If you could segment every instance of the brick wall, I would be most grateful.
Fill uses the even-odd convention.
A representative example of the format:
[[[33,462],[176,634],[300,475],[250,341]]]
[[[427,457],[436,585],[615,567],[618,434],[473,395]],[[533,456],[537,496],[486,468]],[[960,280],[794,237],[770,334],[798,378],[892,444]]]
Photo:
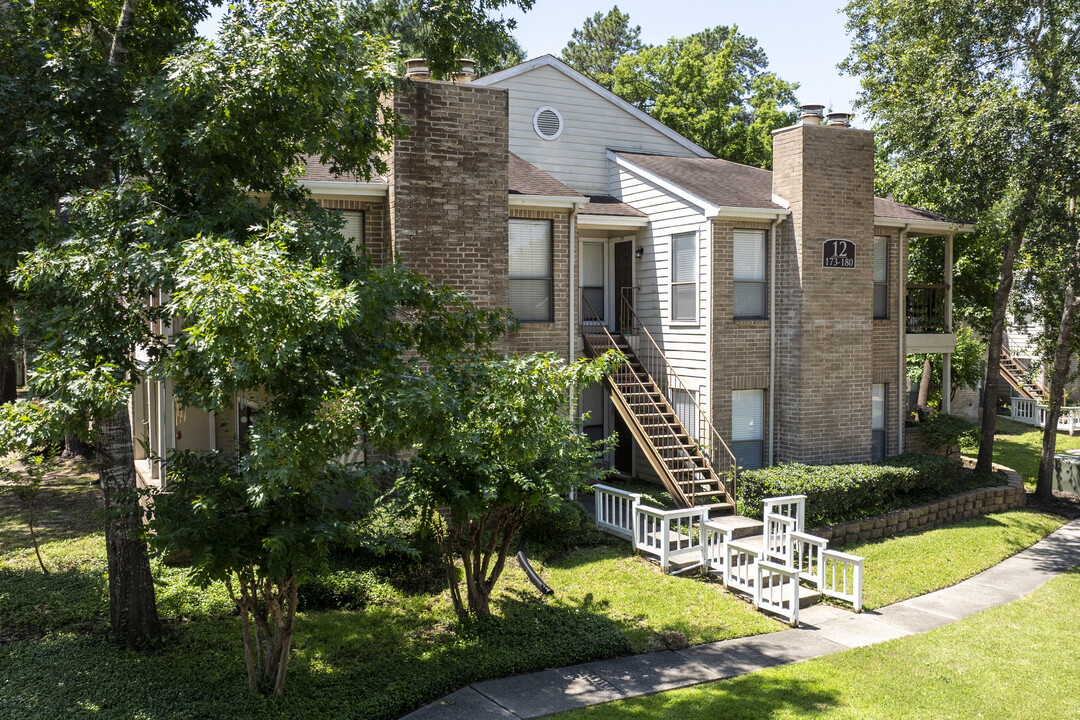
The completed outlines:
[[[898,374],[898,335],[899,325],[904,315],[904,283],[900,282],[902,267],[899,260],[907,256],[906,239],[902,241],[900,232],[896,228],[874,227],[874,235],[888,237],[887,270],[888,292],[888,319],[873,319],[872,383],[887,383],[888,387],[886,410],[887,455],[894,455],[902,451],[899,446],[899,428],[900,424],[898,408],[902,407],[906,400],[906,377]]]
[[[871,459],[871,387],[873,380],[872,262],[873,258],[873,133],[849,128],[798,125],[774,133],[773,192],[791,203],[792,219],[781,224],[778,238],[777,319],[777,408],[779,419],[776,460],[815,463],[861,462]],[[856,243],[856,268],[822,268],[822,243],[829,238],[840,238]]]
[[[360,211],[364,212],[364,234],[365,246],[376,266],[382,266],[392,262],[387,234],[387,218],[388,204],[386,200],[376,200],[368,201],[318,198],[319,206],[327,209]]]
[[[515,207],[509,210],[509,218],[538,219],[552,220],[554,317],[554,322],[542,322],[522,323],[519,332],[506,340],[505,345],[508,351],[517,353],[554,352],[564,358],[568,357],[569,339],[569,255],[570,247],[569,224],[570,211],[554,210],[536,210]]]
[[[467,293],[481,307],[506,307],[509,302],[507,225],[508,211],[508,92],[501,88],[422,82],[415,82],[412,88],[393,97],[393,108],[410,128],[409,136],[396,140],[390,160],[389,230],[391,249],[405,266]]]

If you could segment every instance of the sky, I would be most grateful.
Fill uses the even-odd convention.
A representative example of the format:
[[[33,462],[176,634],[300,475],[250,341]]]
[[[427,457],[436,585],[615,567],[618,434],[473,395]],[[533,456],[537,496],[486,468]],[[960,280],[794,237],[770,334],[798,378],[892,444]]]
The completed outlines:
[[[737,25],[743,34],[756,38],[770,60],[770,69],[786,81],[799,83],[797,94],[800,103],[821,103],[837,111],[850,109],[859,89],[857,79],[840,74],[836,66],[849,53],[849,40],[845,31],[844,1],[836,0],[667,0],[619,0],[619,9],[630,16],[631,25],[640,25],[642,42],[659,45],[671,37],[682,37],[715,25]],[[575,29],[596,12],[608,12],[615,3],[611,0],[536,0],[533,9],[525,13],[517,10],[504,14],[517,20],[515,35],[530,58],[546,54],[558,56]],[[212,33],[221,13],[220,9],[200,29],[204,35]]]

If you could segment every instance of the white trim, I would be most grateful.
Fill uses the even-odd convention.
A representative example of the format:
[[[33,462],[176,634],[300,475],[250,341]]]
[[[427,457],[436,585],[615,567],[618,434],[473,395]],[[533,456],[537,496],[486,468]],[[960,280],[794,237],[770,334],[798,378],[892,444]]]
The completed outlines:
[[[745,219],[759,221],[766,221],[781,220],[791,215],[790,210],[759,208],[723,207],[717,212],[716,217],[738,219]]]
[[[630,161],[620,156],[614,151],[608,150],[606,154],[608,159],[620,167],[627,170],[656,185],[667,192],[678,197],[695,206],[700,207],[706,218],[715,217],[722,208],[688,191],[658,175],[641,167]]]
[[[538,137],[546,141],[552,141],[556,140],[561,136],[565,123],[561,113],[555,108],[549,105],[545,105],[538,108],[534,113],[532,120],[533,128]],[[555,114],[558,121],[558,128],[554,135],[550,136],[545,135],[541,130],[538,123],[538,118],[545,110],[550,111]]]
[[[938,221],[894,218],[875,216],[874,224],[878,226],[906,229],[912,234],[941,235],[955,233],[973,232],[975,228],[973,224],[954,223]]]
[[[565,196],[548,196],[515,194],[509,196],[508,205],[514,207],[524,206],[530,207],[578,209],[589,201],[583,197],[577,198]]]
[[[544,66],[550,67],[578,83],[664,135],[696,155],[700,157],[712,158],[714,155],[600,85],[551,55],[547,54],[512,67],[471,81],[473,85],[486,86],[495,85],[501,82]]]
[[[577,214],[578,227],[593,229],[634,229],[647,227],[650,221],[648,217]]]
[[[300,179],[300,184],[309,189],[313,194],[343,196],[341,195],[380,198],[385,197],[388,193],[388,183],[380,182],[349,182],[327,181],[316,181]]]
[[[668,288],[668,322],[671,327],[697,327],[701,325],[701,300],[700,296],[701,254],[701,238],[699,230],[674,232],[669,235],[668,252],[669,275]],[[683,238],[691,236],[694,243],[694,266],[693,281],[676,281],[676,263],[675,243],[677,238]],[[675,318],[674,305],[675,286],[693,285],[694,320]]]

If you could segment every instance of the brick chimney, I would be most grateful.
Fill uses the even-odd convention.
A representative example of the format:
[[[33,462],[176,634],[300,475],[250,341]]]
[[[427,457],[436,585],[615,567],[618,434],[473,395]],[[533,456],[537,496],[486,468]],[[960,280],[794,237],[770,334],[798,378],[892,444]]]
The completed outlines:
[[[777,240],[777,388],[777,462],[827,463],[869,461],[871,455],[872,435],[871,404],[873,328],[874,133],[834,124],[827,125],[804,123],[773,132],[773,193],[790,203],[791,220],[780,225]]]

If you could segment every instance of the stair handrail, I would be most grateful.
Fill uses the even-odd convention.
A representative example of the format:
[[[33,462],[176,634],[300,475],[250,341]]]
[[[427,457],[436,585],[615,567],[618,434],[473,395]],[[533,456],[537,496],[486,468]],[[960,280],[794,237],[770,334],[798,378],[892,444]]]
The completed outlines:
[[[636,335],[638,330],[662,362],[665,374],[675,381],[672,385],[675,389],[681,389],[692,402],[698,418],[698,432],[696,437],[688,434],[699,448],[703,445],[716,450],[718,459],[723,459],[722,468],[708,457],[708,453],[702,451],[702,456],[709,464],[713,474],[721,485],[737,514],[737,462],[730,448],[718,432],[694,395],[672,366],[647,328],[636,313],[632,301],[636,287],[622,287],[620,310],[620,331],[626,334],[629,323],[631,333]],[[653,369],[646,366],[646,369],[655,380],[659,380]],[[702,435],[706,435],[711,442],[702,443]],[[639,358],[645,365],[645,359],[639,354]],[[730,489],[726,479],[730,476]],[[676,419],[682,423],[676,411]]]
[[[1016,376],[1013,372],[1003,365],[1000,365],[1000,369],[1006,376],[1014,388],[1030,397],[1031,393],[1024,388],[1024,378]],[[1031,371],[1030,367],[1025,367],[1025,364],[1020,361],[1002,344],[1001,353],[1004,358],[1023,370]],[[1032,377],[1031,385],[1044,395],[1048,394],[1042,383]],[[1031,396],[1029,399],[1038,399]]]
[[[600,329],[613,349],[617,349],[618,345],[602,320],[582,292],[581,297],[581,314],[579,318],[579,331],[587,351],[595,357],[600,354],[589,338],[586,328]],[[621,365],[629,370],[629,376],[633,377],[633,383],[639,388],[657,416],[662,418],[665,414],[652,397],[647,387],[630,368],[627,360]],[[687,498],[672,472],[673,487],[668,488],[676,502],[691,507],[696,504],[695,486],[691,485],[691,496]],[[679,449],[686,463],[696,467],[693,457],[679,441],[673,427],[666,425],[673,441],[671,447]],[[642,424],[638,421],[638,425],[645,438],[650,437]],[[615,391],[621,393],[608,376],[605,380],[610,383]],[[660,455],[660,449],[654,444],[654,448]]]

